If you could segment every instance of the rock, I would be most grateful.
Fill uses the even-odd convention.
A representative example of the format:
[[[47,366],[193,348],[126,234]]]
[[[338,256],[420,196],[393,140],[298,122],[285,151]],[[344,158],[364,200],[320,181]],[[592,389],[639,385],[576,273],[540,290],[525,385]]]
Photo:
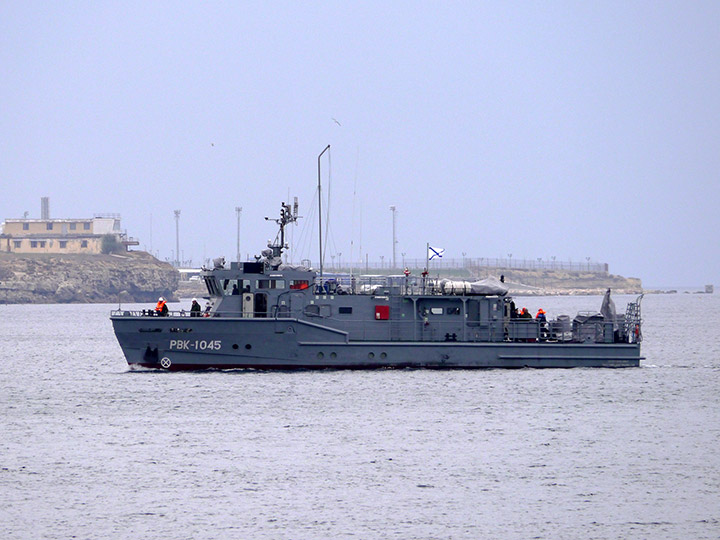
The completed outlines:
[[[73,284],[68,281],[64,281],[66,282],[62,282],[55,292],[56,301],[62,303],[69,303],[76,299],[77,287]]]

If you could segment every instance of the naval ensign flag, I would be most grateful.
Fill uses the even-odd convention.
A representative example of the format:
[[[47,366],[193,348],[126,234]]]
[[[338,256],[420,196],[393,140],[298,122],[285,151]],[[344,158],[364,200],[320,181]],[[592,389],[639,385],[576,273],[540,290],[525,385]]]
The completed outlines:
[[[432,247],[428,245],[428,260],[432,260],[436,258],[442,258],[443,255],[445,250],[442,248]]]

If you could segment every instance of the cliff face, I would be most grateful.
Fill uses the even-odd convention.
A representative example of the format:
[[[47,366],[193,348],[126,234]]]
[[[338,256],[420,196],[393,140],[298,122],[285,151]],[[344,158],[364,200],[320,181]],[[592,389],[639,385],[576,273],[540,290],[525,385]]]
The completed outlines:
[[[44,255],[21,255],[9,253],[0,253],[0,303],[91,303],[134,302],[155,302],[160,295],[169,300],[175,300],[175,292],[178,288],[179,274],[170,264],[159,261],[146,252],[134,251],[120,254],[100,255],[48,254]]]

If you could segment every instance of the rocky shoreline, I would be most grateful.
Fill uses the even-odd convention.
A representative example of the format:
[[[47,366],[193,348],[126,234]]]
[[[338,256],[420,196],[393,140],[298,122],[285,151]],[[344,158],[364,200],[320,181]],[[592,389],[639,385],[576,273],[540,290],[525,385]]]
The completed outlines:
[[[0,304],[21,303],[73,303],[156,302],[161,295],[170,301],[208,295],[203,281],[180,281],[179,272],[168,263],[160,261],[143,251],[132,251],[119,254],[95,255],[22,255],[0,252]],[[492,276],[499,278],[501,272],[512,296],[602,295],[609,288],[616,294],[639,294],[643,292],[640,279],[624,277],[606,273],[484,268],[473,268],[439,276],[463,280],[474,280]]]
[[[62,254],[22,255],[10,253],[0,253],[0,304],[47,303],[101,303],[124,302],[156,302],[160,295],[171,301],[177,299],[176,293],[179,281],[179,272],[169,264],[158,260],[146,252],[132,251],[115,254],[82,255],[78,254]]]

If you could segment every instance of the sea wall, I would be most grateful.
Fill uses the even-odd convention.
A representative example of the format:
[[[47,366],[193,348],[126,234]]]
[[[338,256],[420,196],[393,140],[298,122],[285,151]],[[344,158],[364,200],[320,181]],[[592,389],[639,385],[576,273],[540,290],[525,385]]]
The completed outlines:
[[[145,252],[133,251],[116,254],[99,255],[59,254],[32,255],[5,253],[0,253],[0,304],[21,303],[93,303],[132,302],[155,302],[160,295],[169,300],[175,300],[180,274],[169,264],[158,260]]]

